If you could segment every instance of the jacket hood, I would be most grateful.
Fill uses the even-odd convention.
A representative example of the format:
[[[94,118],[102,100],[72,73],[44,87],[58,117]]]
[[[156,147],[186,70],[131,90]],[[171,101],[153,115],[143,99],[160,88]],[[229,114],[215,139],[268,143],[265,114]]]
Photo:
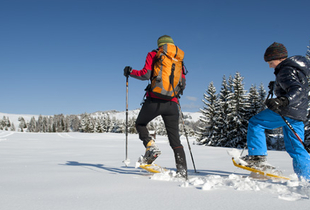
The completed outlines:
[[[297,55],[298,56],[293,56],[288,58],[281,63],[280,62],[279,69],[283,66],[289,66],[297,69],[303,72],[306,76],[310,76],[310,60],[303,56]],[[278,68],[279,67],[275,68],[278,69]]]

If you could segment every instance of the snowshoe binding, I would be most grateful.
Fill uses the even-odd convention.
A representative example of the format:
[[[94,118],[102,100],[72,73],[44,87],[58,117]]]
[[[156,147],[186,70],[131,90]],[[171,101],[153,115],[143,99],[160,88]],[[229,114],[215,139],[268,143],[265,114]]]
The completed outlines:
[[[155,142],[156,141],[153,140],[149,141],[146,147],[145,155],[143,157],[142,163],[147,164],[152,164],[155,160],[161,153],[161,152],[155,143]]]
[[[267,162],[267,157],[262,155],[255,155],[253,156],[247,155],[239,158],[245,163],[244,166],[252,168],[255,168],[264,171],[274,169],[276,168],[268,163]]]

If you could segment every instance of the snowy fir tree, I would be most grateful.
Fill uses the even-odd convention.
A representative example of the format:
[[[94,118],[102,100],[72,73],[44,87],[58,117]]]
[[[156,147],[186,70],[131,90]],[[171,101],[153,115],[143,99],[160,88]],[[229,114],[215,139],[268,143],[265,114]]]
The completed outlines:
[[[19,125],[19,129],[22,133],[27,127],[27,125],[23,117],[19,117],[18,120],[20,122]]]
[[[62,114],[58,114],[60,115],[54,115],[53,120],[53,130],[55,130],[55,132],[64,132],[66,127],[65,122],[64,115]]]
[[[233,89],[234,79],[230,74],[227,84],[227,87],[229,92],[232,93],[233,93]]]
[[[89,114],[86,113],[81,116],[80,129],[79,127],[80,132],[91,133],[94,129],[94,125],[92,124],[92,120]]]
[[[232,96],[232,87],[231,83],[227,83],[226,78],[227,77],[223,76],[222,84],[218,99],[219,99],[220,107],[221,112],[220,110],[219,116],[217,120],[218,124],[218,129],[219,133],[218,138],[218,146],[226,145],[227,140],[228,142],[229,121],[229,113],[231,113],[232,105],[231,106]],[[232,81],[231,78],[230,76],[230,81]]]
[[[263,84],[261,83],[259,87],[258,94],[259,92],[259,104],[260,102],[259,107],[260,107],[258,111],[257,109],[257,113],[258,113],[262,111],[266,108],[265,102],[266,98],[266,90],[264,88]]]
[[[38,118],[37,122],[36,123],[36,127],[35,132],[45,132],[43,129],[44,125],[43,124],[43,118],[41,114]]]
[[[103,128],[104,132],[110,132],[112,128],[111,125],[112,127],[110,116],[109,114],[105,114],[103,118]]]
[[[36,130],[36,122],[35,117],[32,117],[30,121],[31,122],[29,122],[27,127],[28,127],[27,131],[30,132],[35,132]]]
[[[306,59],[307,57],[310,61],[310,43],[307,47]]]
[[[101,118],[97,118],[95,121],[95,132],[98,133],[103,133],[104,132],[104,128],[103,123],[104,122],[103,117],[99,117]]]
[[[55,126],[54,125],[54,121],[53,117],[49,117],[48,120],[48,132],[56,132]]]
[[[76,132],[74,131],[79,131],[80,124],[80,120],[79,116],[75,115],[68,115],[70,116],[66,116],[68,125],[68,130],[71,131]]]
[[[232,101],[231,106],[232,104],[232,111],[229,115],[229,124],[230,126],[228,135],[229,145],[229,146],[234,147],[243,147],[246,145],[247,123],[248,125],[247,116],[247,110],[249,107],[248,101],[248,97],[246,94],[246,90],[244,90],[243,80],[244,78],[237,72],[234,77],[233,84]]]
[[[11,126],[11,131],[16,131],[16,129],[14,123],[12,123]]]
[[[42,129],[41,130],[40,132],[44,132],[44,133],[48,132],[48,117],[47,116],[43,116],[42,119],[42,125],[38,126]]]
[[[213,82],[211,82],[208,88],[208,89],[204,95],[204,99],[201,101],[203,102],[205,106],[201,110],[202,116],[199,120],[203,123],[204,127],[200,128],[200,131],[198,131],[199,138],[198,139],[199,142],[206,145],[213,146],[217,145],[218,134],[217,119],[219,115],[219,114],[218,110],[219,106],[216,93],[216,89],[213,84]]]
[[[122,133],[122,125],[121,127],[122,123],[121,120],[117,120],[116,118],[112,118],[112,125],[113,123],[111,131],[113,133]]]
[[[2,121],[0,118],[0,130],[4,130],[9,131],[7,130],[12,130],[11,125],[11,123],[8,117],[4,116],[3,117]]]
[[[247,111],[247,115],[246,117],[248,121],[252,116],[253,116],[257,114],[261,108],[262,105],[260,99],[259,92],[257,90],[256,86],[252,85],[249,91],[248,99],[249,109]]]

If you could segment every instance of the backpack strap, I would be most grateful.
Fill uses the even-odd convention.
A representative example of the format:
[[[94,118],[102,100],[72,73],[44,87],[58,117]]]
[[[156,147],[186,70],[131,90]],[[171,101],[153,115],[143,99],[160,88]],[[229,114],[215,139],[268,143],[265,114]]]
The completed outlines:
[[[143,99],[141,103],[142,105],[148,92],[151,92],[151,84],[149,80],[148,83],[148,84],[145,89],[145,95],[144,93]],[[153,78],[154,79],[153,75],[154,65],[157,61],[158,62],[159,59],[155,58],[157,57],[155,56],[153,61],[151,75],[150,79],[152,83]],[[156,54],[159,50],[158,48],[151,51],[152,52],[156,52]]]
[[[174,58],[176,58],[178,52],[178,48],[179,47],[175,46],[176,48],[176,52]]]
[[[159,59],[155,56],[152,64],[152,68],[151,81],[154,79],[153,76],[153,72],[155,63],[159,61]],[[154,52],[158,53],[159,49],[158,48],[154,50],[151,51]]]
[[[184,63],[184,61],[182,61],[182,64],[184,68],[183,73],[185,75],[187,75],[188,71]]]

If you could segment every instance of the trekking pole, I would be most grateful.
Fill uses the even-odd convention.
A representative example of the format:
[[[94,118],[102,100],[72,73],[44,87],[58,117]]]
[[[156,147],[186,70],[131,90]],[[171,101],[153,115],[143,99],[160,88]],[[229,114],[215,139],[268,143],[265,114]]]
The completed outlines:
[[[285,119],[283,115],[279,114],[284,121],[293,133],[303,146],[306,150],[307,152],[307,149],[304,144],[302,140],[292,126],[287,120],[288,119]]]
[[[171,85],[173,90],[174,96],[176,96],[177,101],[178,103],[177,102],[179,109],[179,110],[181,117],[182,122],[185,135],[185,137],[186,137],[189,150],[191,157],[192,162],[194,169],[195,173],[198,173],[196,169],[194,160],[189,141],[186,128],[185,127],[184,117],[183,114],[180,103],[179,98],[180,96],[176,94],[176,92],[174,86],[172,85],[174,80],[174,67],[173,65],[172,72],[169,78],[170,78],[170,85]],[[184,72],[184,75],[187,74],[187,69],[185,74]]]
[[[128,158],[128,80],[129,76],[126,76],[126,123],[125,134],[126,138],[125,143],[125,158],[126,158],[123,162],[125,163],[126,167],[129,165],[130,161]]]
[[[247,142],[246,144],[241,153],[240,152],[240,157],[241,157],[243,153],[247,146]]]
[[[305,145],[304,144],[302,140],[292,126],[284,116],[278,112],[278,114],[279,114],[286,124],[290,129],[299,141],[303,146],[307,152],[309,152]],[[270,95],[271,95],[272,98],[273,94],[273,87],[275,86],[271,85],[273,86],[269,86],[269,93],[266,100],[269,99]]]
[[[191,157],[192,162],[194,169],[195,173],[198,173],[196,170],[195,164],[193,156],[191,149],[191,148],[188,137],[186,127],[185,129],[185,125],[183,113],[181,109],[181,106],[179,101],[178,99],[179,112],[180,110],[181,118],[182,122],[185,135],[185,137],[186,137],[189,150]]]

